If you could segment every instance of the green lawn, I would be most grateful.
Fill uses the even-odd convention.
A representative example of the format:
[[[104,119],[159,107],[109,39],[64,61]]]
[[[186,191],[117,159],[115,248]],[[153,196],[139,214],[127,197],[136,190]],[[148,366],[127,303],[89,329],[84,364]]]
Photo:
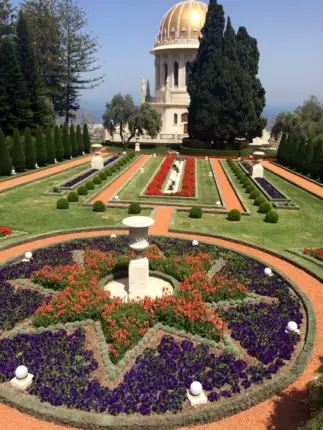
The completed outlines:
[[[27,238],[33,235],[56,231],[85,227],[102,226],[120,226],[122,219],[127,216],[127,208],[122,209],[108,208],[105,213],[97,213],[93,212],[91,207],[82,206],[82,202],[91,195],[90,193],[85,197],[80,196],[80,201],[77,203],[70,203],[70,208],[67,210],[56,210],[56,202],[59,197],[53,196],[42,196],[41,193],[50,189],[55,185],[63,182],[81,172],[87,170],[89,166],[83,165],[52,177],[45,178],[34,183],[0,194],[0,224],[8,226],[14,230],[27,231],[31,235],[14,238],[10,238],[0,241],[0,247],[6,244],[13,243]],[[104,186],[104,182],[100,186],[96,186],[92,193],[96,192],[100,187]],[[143,211],[144,215],[149,215],[151,211]]]
[[[231,222],[227,220],[225,216],[204,213],[202,219],[190,219],[187,213],[178,213],[176,219],[175,228],[207,233],[217,234],[235,238],[254,243],[261,246],[277,251],[289,257],[323,276],[323,269],[316,265],[300,257],[295,256],[287,252],[286,248],[323,247],[323,201],[317,198],[269,172],[265,170],[265,176],[270,182],[288,195],[294,203],[300,206],[301,210],[297,211],[277,210],[280,218],[278,224],[268,224],[263,221],[264,215],[257,213],[257,207],[253,206],[252,200],[248,199],[248,195],[241,186],[225,162],[224,162],[225,169],[229,174],[235,185],[245,200],[251,212],[251,217],[242,217],[240,222]]]
[[[190,206],[196,206],[211,205],[215,206],[216,201],[220,200],[217,188],[213,177],[209,177],[210,167],[209,161],[198,159],[197,164],[198,192],[198,200],[183,199],[172,197],[167,198],[167,197],[160,198],[156,197],[144,197],[139,195],[144,189],[147,184],[153,177],[162,160],[160,156],[155,158],[151,158],[145,166],[145,173],[138,173],[133,179],[119,194],[120,200],[132,200],[145,203],[171,203],[175,205],[180,204]]]

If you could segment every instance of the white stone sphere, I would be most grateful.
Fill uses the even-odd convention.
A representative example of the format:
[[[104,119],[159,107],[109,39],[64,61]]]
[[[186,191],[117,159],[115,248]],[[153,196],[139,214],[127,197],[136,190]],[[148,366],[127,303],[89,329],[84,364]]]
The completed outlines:
[[[190,390],[191,394],[195,396],[199,396],[202,392],[203,388],[201,383],[197,381],[194,381],[190,386]]]
[[[126,155],[126,151],[123,151],[123,155]]]
[[[268,267],[267,266],[264,270],[265,275],[270,276],[272,275],[272,269]]]
[[[119,196],[117,194],[114,198],[115,200],[119,200]]]
[[[288,331],[292,332],[296,332],[298,330],[298,326],[296,322],[292,321],[290,321],[287,326]]]
[[[22,379],[26,378],[28,374],[28,370],[26,366],[20,365],[22,366],[18,366],[15,371],[15,375],[17,379]]]
[[[113,233],[110,237],[112,238],[110,239],[115,239],[117,236],[114,234]]]
[[[192,242],[192,246],[198,246],[199,242],[197,240],[193,240]]]
[[[221,202],[219,201],[217,201],[216,204],[217,206],[221,206]]]
[[[25,253],[25,258],[29,260],[32,258],[32,253],[29,251]]]

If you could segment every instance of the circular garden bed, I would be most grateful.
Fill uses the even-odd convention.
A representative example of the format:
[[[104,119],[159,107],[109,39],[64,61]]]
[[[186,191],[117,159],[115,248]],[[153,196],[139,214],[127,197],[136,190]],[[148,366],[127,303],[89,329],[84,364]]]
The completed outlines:
[[[102,285],[109,275],[123,273],[131,258],[127,237],[121,236],[115,239],[99,238],[78,240],[35,251],[31,262],[12,262],[0,268],[0,400],[39,417],[83,428],[168,428],[216,420],[243,410],[279,392],[295,380],[304,369],[312,351],[315,333],[315,317],[310,303],[298,288],[275,271],[272,277],[265,275],[263,263],[227,249],[204,243],[193,247],[187,240],[167,237],[153,237],[148,253],[151,270],[173,279],[174,293],[160,298],[127,303],[109,296]],[[25,393],[17,391],[9,384],[18,365],[25,365],[34,377],[32,384]],[[200,381],[209,403],[196,409],[191,407],[186,393],[193,381]],[[301,334],[285,331],[289,321],[296,321]]]

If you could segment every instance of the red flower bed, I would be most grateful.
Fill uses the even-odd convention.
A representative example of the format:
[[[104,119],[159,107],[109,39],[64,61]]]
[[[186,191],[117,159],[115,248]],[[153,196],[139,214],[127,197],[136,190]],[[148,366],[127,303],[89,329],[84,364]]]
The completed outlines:
[[[304,250],[303,248],[303,253],[316,259],[320,261],[323,261],[323,248],[305,248]]]
[[[12,234],[13,232],[11,228],[5,226],[1,226],[3,227],[0,227],[0,237],[4,237]]]
[[[167,194],[162,192],[162,189],[170,169],[171,169],[174,160],[175,159],[171,157],[167,157],[163,162],[161,167],[146,190],[145,195],[164,196],[172,196],[191,197],[195,197],[195,159],[193,158],[187,159],[186,162],[181,190],[177,192]]]

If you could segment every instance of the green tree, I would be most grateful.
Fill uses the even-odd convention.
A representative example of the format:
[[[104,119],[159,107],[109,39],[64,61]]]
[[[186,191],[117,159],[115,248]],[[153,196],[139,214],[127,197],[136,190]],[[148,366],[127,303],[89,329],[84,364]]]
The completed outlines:
[[[0,3],[0,39],[4,36],[14,33],[14,27],[15,9],[12,5],[9,0],[1,0]]]
[[[323,134],[319,134],[314,140],[314,152],[312,162],[311,170],[311,174],[312,178],[317,179],[320,173],[320,165],[323,154]]]
[[[32,138],[31,133],[29,128],[28,127],[25,129],[24,142],[24,147],[25,155],[26,167],[29,169],[33,169],[35,168],[36,160],[36,152],[35,145]]]
[[[284,152],[284,164],[287,166],[292,166],[292,156],[294,148],[294,143],[296,142],[295,137],[296,136],[291,133],[288,136],[287,141],[286,148]]]
[[[0,126],[5,134],[12,134],[14,128],[23,129],[32,122],[32,113],[30,109],[30,102],[26,83],[21,72],[16,53],[16,49],[14,41],[11,37],[3,37],[0,41]]]
[[[133,117],[137,112],[137,110],[132,97],[129,95],[123,96],[119,93],[114,95],[110,103],[106,103],[106,110],[103,115],[104,127],[109,130],[111,126],[111,122],[114,124],[118,124],[120,128],[120,133],[121,141],[125,142],[123,134],[124,132],[124,128],[128,122],[130,117]]]
[[[64,157],[66,159],[70,159],[72,155],[72,150],[69,137],[68,128],[65,124],[63,127],[63,139]]]
[[[284,164],[284,151],[286,150],[287,138],[287,137],[285,133],[283,133],[281,138],[277,153],[277,159],[279,163]]]
[[[303,172],[303,167],[305,163],[306,151],[306,139],[303,135],[302,137],[300,137],[298,146],[297,150],[296,161],[295,166],[298,172]]]
[[[61,135],[60,128],[56,125],[54,129],[54,142],[56,157],[57,161],[62,161],[64,157],[64,148],[62,143],[62,139]]]
[[[61,26],[61,45],[63,50],[64,88],[63,98],[61,106],[65,117],[65,124],[68,125],[71,116],[71,112],[79,109],[79,104],[80,90],[91,89],[101,84],[104,79],[104,75],[90,78],[85,77],[84,73],[91,73],[100,69],[101,65],[97,65],[97,60],[95,56],[99,48],[97,39],[92,37],[92,35],[84,30],[87,26],[87,20],[85,12],[72,0],[61,0],[58,6]]]
[[[146,89],[146,102],[151,102],[152,99],[150,89],[150,84],[149,80],[147,80]]]
[[[298,163],[298,149],[301,141],[301,137],[294,134],[293,139],[293,146],[291,149],[290,147],[289,158],[290,167],[294,169],[296,169],[296,167]]]
[[[47,161],[47,154],[42,131],[39,127],[36,130],[36,158],[38,166],[45,166]]]
[[[24,150],[22,145],[20,136],[19,131],[15,128],[13,131],[13,144],[12,159],[12,163],[14,167],[17,172],[23,172],[25,169],[25,157]]]
[[[10,158],[8,149],[5,143],[5,137],[2,130],[0,128],[0,174],[3,175],[9,175],[11,174],[12,164],[11,158]]]
[[[304,174],[308,175],[311,171],[311,167],[313,156],[314,148],[313,144],[313,140],[311,137],[308,141],[306,148],[305,160],[304,163],[303,168]]]
[[[74,126],[73,123],[70,127],[70,137],[69,135],[72,152],[72,156],[75,157],[78,155],[78,149],[75,132]]]
[[[47,159],[47,163],[49,164],[53,164],[55,161],[56,156],[55,147],[53,139],[52,131],[51,127],[48,126],[46,129],[46,145]]]
[[[76,139],[78,151],[78,154],[81,155],[83,153],[84,149],[83,141],[82,137],[81,126],[78,124],[76,128]]]
[[[90,153],[91,147],[91,143],[89,135],[88,128],[87,124],[84,124],[83,127],[83,140],[84,152],[86,153]]]
[[[128,140],[128,143],[134,137],[143,135],[144,131],[146,131],[150,137],[154,138],[160,130],[161,126],[161,117],[159,113],[148,103],[143,103],[136,111],[128,120],[128,125],[130,133]]]
[[[188,110],[188,131],[191,138],[195,138],[205,142],[218,141],[220,137],[217,131],[220,129],[221,123],[220,116],[222,105],[219,95],[222,91],[221,80],[223,65],[223,54],[222,56],[224,24],[225,24],[223,7],[218,4],[216,0],[211,0],[208,9],[200,43],[195,59],[192,63],[191,70],[189,76],[187,89],[190,96],[190,104]]]

